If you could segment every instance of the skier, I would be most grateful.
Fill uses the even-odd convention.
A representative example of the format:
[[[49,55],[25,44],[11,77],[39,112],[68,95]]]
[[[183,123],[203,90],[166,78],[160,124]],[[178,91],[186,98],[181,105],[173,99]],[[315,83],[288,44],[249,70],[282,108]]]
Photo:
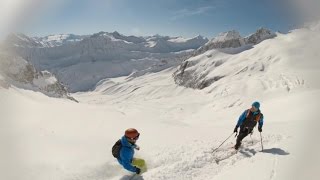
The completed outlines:
[[[140,150],[140,148],[136,143],[140,135],[140,134],[137,130],[133,128],[130,128],[125,131],[125,135],[114,145],[113,150],[118,149],[114,151],[118,151],[115,156],[120,164],[127,170],[133,172],[137,174],[139,174],[146,171],[146,167],[145,162],[143,159],[133,158],[134,154],[134,149],[139,150]],[[117,144],[118,142],[118,148],[117,146],[116,148]]]
[[[240,131],[236,141],[236,145],[233,147],[237,150],[238,150],[241,144],[241,141],[249,134],[253,132],[253,129],[256,125],[258,122],[258,131],[261,132],[262,132],[263,120],[264,119],[263,115],[260,110],[260,103],[256,101],[257,102],[253,102],[252,107],[249,109],[244,111],[239,118],[236,126],[234,129],[234,133],[236,133],[238,132],[238,128],[240,127]]]

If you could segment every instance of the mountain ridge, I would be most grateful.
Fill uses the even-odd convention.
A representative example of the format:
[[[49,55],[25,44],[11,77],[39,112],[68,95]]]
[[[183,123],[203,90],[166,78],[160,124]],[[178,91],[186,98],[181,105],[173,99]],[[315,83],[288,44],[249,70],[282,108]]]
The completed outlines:
[[[222,33],[210,40],[200,35],[191,38],[173,37],[157,35],[141,37],[123,35],[116,31],[110,33],[102,31],[91,35],[85,35],[81,36],[72,34],[65,34],[51,35],[43,37],[29,37],[23,34],[11,34],[5,41],[5,48],[9,53],[20,56],[29,62],[39,71],[48,71],[54,74],[62,83],[66,85],[71,92],[84,91],[88,91],[95,87],[96,83],[104,79],[125,76],[137,77],[149,73],[158,72],[167,68],[179,66],[185,60],[192,56],[203,53],[211,49],[223,49],[227,50],[241,47],[241,51],[246,49],[245,45],[251,46],[271,37],[267,36],[269,30],[262,29],[243,39],[237,31],[230,31]]]

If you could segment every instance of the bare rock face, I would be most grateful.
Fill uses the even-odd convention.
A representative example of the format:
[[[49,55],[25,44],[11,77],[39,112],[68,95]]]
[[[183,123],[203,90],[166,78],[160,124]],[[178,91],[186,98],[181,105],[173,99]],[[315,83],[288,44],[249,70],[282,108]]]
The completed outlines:
[[[58,81],[54,75],[47,71],[43,71],[39,72],[34,68],[34,66],[29,63],[24,59],[18,56],[9,55],[4,53],[0,53],[0,73],[1,81],[0,85],[4,88],[8,88],[12,85],[19,88],[31,90],[41,92],[51,97],[63,98],[67,98],[71,100],[76,101],[73,97],[70,96],[68,92],[66,87]]]
[[[186,69],[195,65],[190,62],[191,61],[184,61],[184,62],[173,75],[174,80],[176,84],[190,88],[197,89],[203,89],[209,86],[215,82],[223,78],[224,77],[223,75],[219,76],[215,76],[210,78],[206,78],[209,72],[204,71],[200,73],[195,73],[195,71],[193,70],[188,70]]]
[[[252,44],[254,45],[259,43],[263,41],[264,40],[272,38],[276,36],[275,33],[274,33],[269,30],[265,28],[261,28],[259,29],[254,33],[250,35],[245,38],[244,39],[245,43],[248,44]]]

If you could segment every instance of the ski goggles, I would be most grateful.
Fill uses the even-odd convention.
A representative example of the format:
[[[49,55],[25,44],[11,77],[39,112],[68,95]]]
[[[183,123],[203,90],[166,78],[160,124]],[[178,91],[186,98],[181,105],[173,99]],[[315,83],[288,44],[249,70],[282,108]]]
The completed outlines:
[[[133,138],[129,138],[129,139],[134,140],[135,140],[135,141],[139,139],[140,134],[139,132],[137,136]]]

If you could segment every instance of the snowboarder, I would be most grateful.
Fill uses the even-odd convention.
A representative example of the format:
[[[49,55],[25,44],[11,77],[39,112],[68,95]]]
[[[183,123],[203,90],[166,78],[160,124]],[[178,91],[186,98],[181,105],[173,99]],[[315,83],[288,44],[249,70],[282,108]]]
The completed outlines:
[[[134,149],[139,150],[140,150],[140,148],[136,143],[140,135],[140,134],[137,130],[133,128],[130,128],[125,131],[125,135],[116,143],[112,149],[112,154],[116,157],[118,161],[126,170],[139,174],[146,171],[146,167],[145,162],[143,159],[133,158],[134,154]]]
[[[234,133],[236,133],[238,132],[238,128],[240,127],[240,131],[238,137],[237,135],[236,145],[233,147],[237,150],[238,150],[241,144],[241,141],[249,134],[253,132],[253,130],[257,123],[259,124],[258,127],[258,131],[261,132],[262,132],[263,120],[264,119],[263,115],[260,110],[260,103],[258,102],[253,102],[252,106],[251,108],[244,111],[239,118],[236,126],[234,129]]]

